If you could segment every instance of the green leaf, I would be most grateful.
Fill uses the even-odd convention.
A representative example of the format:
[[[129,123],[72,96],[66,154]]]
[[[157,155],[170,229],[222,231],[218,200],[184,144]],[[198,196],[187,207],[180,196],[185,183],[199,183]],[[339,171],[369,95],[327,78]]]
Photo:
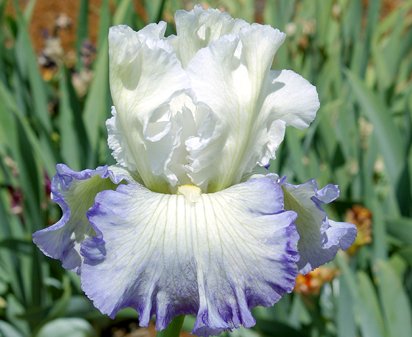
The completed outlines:
[[[121,0],[119,5],[118,5],[115,13],[113,17],[113,24],[115,25],[124,24],[125,19],[130,11],[132,3],[130,0]]]
[[[290,161],[289,166],[293,168],[293,172],[297,177],[301,181],[306,181],[308,178],[308,174],[307,170],[304,165],[304,160],[305,156],[302,148],[299,135],[301,131],[291,128],[287,128],[285,138],[288,151],[288,161]]]
[[[373,224],[372,228],[373,234],[373,241],[374,259],[383,259],[387,258],[388,252],[388,247],[387,236],[385,222],[385,214],[381,204],[378,200],[375,194],[368,195],[368,199],[365,199],[365,203],[366,207],[373,211]]]
[[[144,3],[148,13],[149,18],[149,22],[153,22],[155,21],[157,17],[159,12],[158,10],[161,5],[161,2],[164,0],[145,0]]]
[[[353,309],[354,303],[352,297],[350,296],[350,292],[347,281],[346,283],[342,278],[340,278],[339,287],[339,296],[337,300],[337,313],[336,318],[338,337],[356,337],[356,329],[355,325]]]
[[[35,337],[49,337],[53,336],[58,337],[95,337],[96,333],[91,325],[86,320],[78,318],[60,318],[52,321],[43,326],[43,328],[37,333]]]
[[[379,304],[375,290],[371,281],[367,274],[363,271],[359,271],[356,276],[351,270],[346,262],[345,257],[342,253],[337,253],[336,262],[337,262],[342,272],[343,279],[347,286],[351,297],[354,304],[355,320],[361,331],[363,337],[385,337],[384,330],[384,323],[382,314],[380,310]]]
[[[388,332],[388,336],[393,337],[408,337],[412,336],[412,315],[410,303],[402,284],[402,281],[388,262],[382,260],[377,262],[376,267],[376,273],[378,287],[386,325]]]
[[[408,263],[411,268],[412,266],[412,245],[411,245],[407,247],[400,250],[399,250],[398,254]]]
[[[84,296],[73,295],[70,299],[65,312],[65,316],[70,317],[83,317],[88,319],[94,316],[98,313],[89,300]]]
[[[3,276],[7,277],[6,279],[10,285],[11,289],[15,296],[21,300],[23,300],[24,296],[19,277],[19,270],[18,265],[17,254],[7,249],[0,249],[0,270]],[[9,215],[6,210],[8,199],[5,191],[0,190],[0,223],[7,225],[0,226],[0,237],[8,238],[12,236],[12,230],[16,224]]]
[[[13,115],[6,105],[4,104],[3,100],[0,100],[0,145],[5,146],[11,149],[17,145],[13,142],[16,138],[16,123],[15,119]]]
[[[185,316],[183,314],[182,316],[178,316],[174,318],[171,322],[166,328],[166,329],[157,332],[156,336],[159,337],[176,337],[180,336],[180,332],[184,321]]]
[[[110,108],[108,67],[109,63],[108,56],[108,44],[107,39],[101,42],[100,48],[94,68],[94,78],[88,93],[83,114],[83,119],[92,151],[91,155],[89,155],[88,167],[96,166],[99,161],[97,157],[99,149],[99,142],[103,138],[100,136],[104,133],[105,127],[105,121],[109,113]],[[131,0],[122,0],[117,8],[113,18],[113,23],[118,24],[123,23],[125,18],[130,12],[129,8],[131,5]],[[108,23],[106,19],[105,24]]]
[[[48,315],[48,319],[59,318],[57,317],[63,316],[66,311],[72,295],[72,293],[68,276],[64,275],[63,278],[63,293],[60,299],[57,300],[54,304],[51,310]]]
[[[2,240],[0,240],[0,249],[7,249],[11,251],[13,251],[18,254],[31,255],[32,253],[32,249],[33,243],[30,241],[18,239],[10,238],[6,238]]]
[[[292,304],[290,310],[284,309],[283,312],[286,317],[281,320],[280,314],[276,315],[276,320],[282,323],[287,323],[288,326],[295,328],[299,328],[303,325],[311,324],[311,317],[309,312],[307,308],[303,302],[301,296],[294,296]],[[274,308],[275,310],[279,305],[279,301]]]
[[[23,337],[25,336],[14,327],[8,323],[4,321],[0,320],[0,336],[5,337]]]
[[[77,69],[81,69],[83,65],[82,64],[81,52],[83,44],[88,38],[88,26],[89,4],[89,0],[81,0],[80,3],[77,19],[76,43],[77,59]]]
[[[75,95],[68,80],[68,74],[65,68],[61,68],[60,75],[60,88],[59,117],[61,145],[61,151],[64,162],[76,171],[82,169],[85,164],[85,158],[87,158],[88,142],[87,137],[82,118],[79,112],[79,104],[76,104],[75,99]]]
[[[409,245],[412,243],[412,219],[410,218],[399,218],[395,219],[386,219],[388,233],[392,235],[398,239]]]
[[[259,319],[257,329],[262,334],[266,336],[278,336],[299,337],[307,337],[308,335],[307,333],[301,330],[298,330],[283,323],[264,319]]]
[[[377,133],[377,139],[381,149],[387,171],[392,182],[397,183],[401,172],[405,163],[405,152],[404,145],[399,132],[388,110],[380,97],[376,96],[355,74],[350,71],[346,71],[347,77],[353,92],[362,109],[362,111],[372,123]]]
[[[385,336],[384,331],[384,324],[376,293],[372,282],[366,273],[361,271],[356,275],[358,276],[359,294],[358,292],[359,297],[356,302],[358,310],[357,311],[357,316],[359,320],[359,324],[364,337],[372,337]]]
[[[9,294],[6,298],[7,305],[6,308],[6,319],[26,335],[30,335],[29,334],[30,329],[28,323],[20,318],[24,311],[25,310],[23,305],[17,300],[13,294]]]
[[[22,15],[17,16],[19,30],[17,39],[15,53],[16,51],[16,60],[22,60],[16,64],[20,67],[22,74],[28,73],[27,74],[30,85],[30,91],[33,107],[33,111],[36,115],[45,131],[50,133],[51,129],[51,122],[48,114],[47,95],[45,85],[41,77],[36,56],[31,43],[30,37],[27,30],[27,26]]]
[[[40,142],[27,120],[22,114],[20,110],[17,106],[15,101],[8,90],[1,81],[0,84],[0,99],[9,110],[16,115],[17,119],[25,133],[29,141],[34,152],[38,158],[42,158],[43,164],[45,167],[49,176],[52,176],[55,170],[54,167],[55,160],[52,154],[50,149],[45,149],[43,143]]]
[[[92,155],[87,166],[95,166],[99,139],[99,137],[104,126],[104,122],[110,109],[108,95],[109,97],[108,72],[108,56],[107,41],[101,48],[95,65],[94,72],[95,76],[92,83],[87,97],[83,114],[83,120],[91,146],[92,151]]]
[[[30,22],[32,17],[33,11],[37,1],[35,0],[30,0],[25,7],[24,12],[24,17],[26,21],[26,22]]]
[[[107,39],[109,29],[111,22],[111,16],[110,11],[109,0],[103,0],[100,10],[99,19],[99,33],[97,43],[97,50],[100,50],[101,46],[104,46],[104,44]]]

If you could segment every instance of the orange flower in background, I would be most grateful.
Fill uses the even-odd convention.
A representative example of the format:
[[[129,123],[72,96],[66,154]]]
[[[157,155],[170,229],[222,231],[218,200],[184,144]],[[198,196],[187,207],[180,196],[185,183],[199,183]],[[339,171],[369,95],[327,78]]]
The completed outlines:
[[[338,273],[338,269],[330,267],[320,266],[322,267],[317,268],[305,275],[301,274],[298,274],[295,285],[294,292],[304,295],[318,295],[323,285],[332,281],[336,277]]]
[[[368,209],[360,205],[355,205],[350,209],[348,210],[345,217],[345,221],[351,222],[356,225],[358,232],[356,239],[352,245],[347,251],[350,255],[354,255],[359,249],[359,248],[372,242],[372,235],[371,231],[372,221],[372,212]]]

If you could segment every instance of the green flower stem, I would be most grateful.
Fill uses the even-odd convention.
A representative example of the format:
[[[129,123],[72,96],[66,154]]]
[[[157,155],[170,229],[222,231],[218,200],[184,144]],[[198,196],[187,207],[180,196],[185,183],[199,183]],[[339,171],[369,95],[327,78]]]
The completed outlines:
[[[174,318],[172,321],[167,327],[167,328],[161,331],[157,332],[157,337],[177,337],[181,334],[180,333],[183,323],[185,317],[184,315]]]

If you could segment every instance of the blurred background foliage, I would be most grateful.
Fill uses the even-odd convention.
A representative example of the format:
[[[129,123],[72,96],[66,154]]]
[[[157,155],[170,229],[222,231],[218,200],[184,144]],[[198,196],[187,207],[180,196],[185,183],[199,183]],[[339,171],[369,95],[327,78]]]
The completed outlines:
[[[274,68],[291,69],[301,74],[317,86],[321,102],[317,119],[307,131],[288,129],[285,141],[270,169],[300,183],[314,177],[323,185],[333,181],[341,187],[341,198],[329,211],[333,218],[354,222],[359,228],[358,238],[348,252],[341,252],[333,262],[297,279],[295,291],[272,308],[255,309],[256,328],[227,333],[232,336],[259,337],[272,336],[411,337],[412,239],[412,1],[351,0],[227,0],[223,1],[203,1],[202,5],[226,9],[232,16],[272,25],[287,33],[288,38],[275,57]],[[105,121],[110,109],[108,74],[107,34],[109,26],[123,22],[138,30],[150,22],[164,20],[170,23],[167,33],[174,33],[173,14],[177,8],[192,9],[194,2],[181,0],[21,1],[0,1],[0,336],[23,337],[149,336],[154,334],[153,328],[138,330],[136,313],[131,310],[123,310],[114,321],[96,311],[81,292],[77,276],[62,269],[59,262],[44,257],[31,242],[32,232],[55,222],[61,216],[58,207],[50,202],[50,178],[55,174],[55,164],[63,162],[78,170],[112,162],[106,143]],[[190,331],[194,318],[186,317],[184,328]]]

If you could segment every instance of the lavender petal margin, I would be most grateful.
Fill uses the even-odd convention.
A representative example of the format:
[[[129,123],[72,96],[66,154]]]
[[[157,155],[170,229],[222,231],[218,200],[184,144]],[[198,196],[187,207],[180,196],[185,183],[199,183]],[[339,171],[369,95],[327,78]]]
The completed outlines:
[[[245,244],[226,235],[221,238],[223,244],[198,252],[199,244],[215,237],[205,229],[192,234],[201,238],[176,256],[174,245],[180,243],[173,240],[164,247],[160,244],[165,238],[158,233],[169,233],[174,227],[174,218],[167,217],[167,223],[150,221],[151,214],[157,214],[155,218],[166,219],[155,210],[167,204],[158,204],[161,200],[174,205],[176,196],[159,195],[138,184],[121,185],[114,191],[110,190],[101,192],[96,196],[95,204],[88,212],[88,218],[98,234],[82,242],[81,253],[84,257],[81,276],[82,288],[98,309],[113,318],[121,308],[132,307],[139,313],[139,325],[148,326],[150,317],[156,314],[156,330],[163,330],[176,315],[191,314],[197,316],[193,332],[200,336],[214,335],[241,327],[252,327],[255,323],[250,310],[257,305],[271,306],[286,293],[292,291],[297,273],[296,263],[299,259],[297,244],[299,238],[294,221],[296,213],[284,210],[283,194],[279,184],[268,178],[250,180],[217,193],[216,201],[227,203],[239,209],[238,213],[227,212],[228,219],[237,219],[245,221],[249,220],[246,232],[241,232],[242,223],[234,220],[225,223],[238,234],[252,231],[249,235],[250,245],[257,248],[252,257],[238,248]],[[249,262],[232,263],[233,254]],[[148,241],[157,248],[142,249]],[[191,223],[186,223],[182,228],[194,228]],[[207,221],[210,227],[212,221],[211,212]],[[177,237],[185,237],[185,231]],[[162,227],[171,225],[167,231]],[[163,229],[158,232],[155,226]]]
[[[33,241],[45,255],[52,258],[61,260],[62,266],[66,269],[79,272],[82,259],[77,249],[75,249],[75,240],[72,238],[76,230],[76,226],[83,226],[86,230],[89,223],[84,223],[72,225],[68,225],[71,218],[71,210],[64,194],[70,191],[74,182],[83,181],[93,178],[95,175],[105,179],[109,178],[114,184],[117,184],[126,177],[121,174],[115,175],[109,166],[100,166],[94,170],[88,169],[78,172],[71,169],[67,166],[59,163],[56,167],[56,175],[53,177],[51,187],[51,199],[59,205],[62,210],[62,216],[60,220],[53,225],[38,231],[33,234]]]
[[[310,221],[302,223],[300,218],[300,210],[291,208],[298,214],[298,218],[296,222],[300,238],[298,246],[300,257],[298,264],[300,273],[305,274],[318,267],[332,260],[339,249],[347,250],[355,239],[357,234],[357,230],[355,225],[344,222],[336,222],[328,218],[326,213],[323,208],[324,204],[331,203],[339,197],[339,189],[337,185],[329,184],[321,189],[318,189],[316,181],[312,179],[303,184],[297,185],[286,183],[283,176],[279,181],[287,192],[291,194],[300,204],[304,208],[304,211],[312,215],[312,220],[316,217],[320,220],[317,222]]]

